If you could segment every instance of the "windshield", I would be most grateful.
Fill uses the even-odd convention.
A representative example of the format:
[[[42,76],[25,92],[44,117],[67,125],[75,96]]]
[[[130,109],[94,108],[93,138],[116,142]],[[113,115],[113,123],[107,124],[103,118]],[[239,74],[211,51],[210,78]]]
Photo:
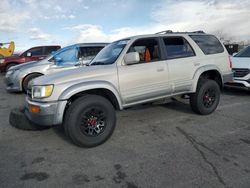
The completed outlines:
[[[129,41],[129,39],[125,39],[127,40],[122,40],[114,42],[105,47],[104,49],[99,52],[95,58],[91,61],[90,65],[100,65],[113,64],[116,60],[122,51]]]
[[[234,57],[250,57],[250,46],[247,47],[238,52]]]

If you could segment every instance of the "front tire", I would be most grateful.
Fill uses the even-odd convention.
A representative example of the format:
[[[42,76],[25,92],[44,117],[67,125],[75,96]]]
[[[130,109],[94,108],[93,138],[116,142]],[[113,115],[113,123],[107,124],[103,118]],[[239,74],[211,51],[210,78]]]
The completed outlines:
[[[217,82],[213,80],[205,79],[200,79],[197,87],[196,93],[190,95],[190,104],[193,111],[199,114],[203,115],[207,115],[212,113],[213,112],[214,112],[218,105],[220,100],[220,88]]]
[[[111,136],[114,130],[116,123],[116,117],[114,108],[112,104],[105,98],[100,96],[94,95],[87,95],[82,97],[75,100],[69,107],[66,112],[63,126],[65,130],[66,135],[71,139],[73,143],[81,147],[94,147],[103,143]]]

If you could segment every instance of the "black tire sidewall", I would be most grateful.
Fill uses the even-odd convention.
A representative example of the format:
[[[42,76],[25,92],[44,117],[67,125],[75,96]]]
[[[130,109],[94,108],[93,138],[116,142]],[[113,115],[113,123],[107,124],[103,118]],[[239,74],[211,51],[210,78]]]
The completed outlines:
[[[10,64],[8,64],[5,69],[5,72],[7,72],[12,66],[16,66],[18,64],[12,63]]]
[[[219,103],[220,99],[220,89],[218,84],[213,80],[205,80],[204,82],[199,89],[197,96],[197,108],[200,113],[204,115],[211,114],[217,107]],[[203,102],[203,98],[205,93],[209,88],[211,88],[215,91],[216,97],[214,102],[211,107],[208,108],[204,106]]]
[[[27,91],[28,83],[33,79],[38,77],[43,75],[41,74],[33,73],[35,74],[31,74],[25,77],[22,84],[23,90],[26,94]]]
[[[72,140],[74,143],[80,146],[87,147],[93,147],[101,144],[107,140],[112,134],[114,130],[116,121],[115,111],[114,108],[110,102],[106,99],[104,97],[92,95],[88,95],[74,101],[72,105],[69,108],[66,115],[65,125],[64,125],[66,133]],[[88,136],[81,132],[79,119],[81,119],[82,112],[89,108],[90,107],[94,107],[92,106],[104,109],[103,110],[107,115],[106,121],[106,125],[104,131],[99,135],[94,137]]]

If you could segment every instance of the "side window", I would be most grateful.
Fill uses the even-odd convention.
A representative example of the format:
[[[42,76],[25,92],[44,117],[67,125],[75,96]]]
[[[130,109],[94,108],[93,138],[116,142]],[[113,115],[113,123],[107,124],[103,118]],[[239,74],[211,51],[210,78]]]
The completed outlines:
[[[54,58],[57,64],[59,65],[70,64],[74,64],[78,62],[78,49],[74,47],[74,48],[65,49],[65,50],[55,55]]]
[[[44,55],[48,55],[52,53],[53,52],[57,51],[59,48],[58,46],[49,46],[45,47],[45,50]]]
[[[165,48],[167,53],[167,57],[171,59],[174,58],[181,58],[195,56],[195,54],[191,46],[190,45],[184,38],[180,37],[167,37],[162,40],[164,40]]]
[[[224,52],[224,49],[222,45],[216,37],[212,35],[190,35],[190,36],[200,48],[203,52],[203,53],[207,55],[212,54],[220,53]]]
[[[38,56],[43,55],[43,47],[36,47],[38,48],[33,48],[27,51],[28,52],[25,54],[27,57],[27,53],[32,53],[30,54],[33,56]]]
[[[101,47],[80,47],[80,52],[79,56],[84,59],[87,60],[93,59],[99,52],[100,51],[105,47],[103,46],[99,46]]]
[[[140,39],[134,42],[129,49],[127,53],[134,52],[138,52],[140,57],[140,62],[142,63],[146,62],[150,62],[160,60],[159,49],[158,41],[154,38],[151,38],[147,39]]]

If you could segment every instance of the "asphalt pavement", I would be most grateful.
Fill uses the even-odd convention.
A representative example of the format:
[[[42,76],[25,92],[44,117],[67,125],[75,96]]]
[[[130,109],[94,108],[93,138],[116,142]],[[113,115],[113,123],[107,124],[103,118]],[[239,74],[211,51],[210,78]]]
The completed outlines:
[[[0,78],[0,187],[6,188],[11,187],[100,187],[122,187],[134,188],[139,187],[144,188],[151,187],[168,188],[166,187],[189,188],[201,187],[206,188],[235,187],[250,188],[250,92],[227,89],[223,91],[218,109],[212,114],[207,116],[201,116],[193,113],[186,101],[175,101],[166,104],[142,105],[123,111],[117,112],[117,126],[111,138],[104,144],[91,149],[80,148],[74,145],[67,139],[61,126],[54,127],[43,131],[27,131],[19,130],[11,126],[8,120],[11,109],[24,104],[25,95],[18,93],[6,93],[3,81],[3,74]]]

